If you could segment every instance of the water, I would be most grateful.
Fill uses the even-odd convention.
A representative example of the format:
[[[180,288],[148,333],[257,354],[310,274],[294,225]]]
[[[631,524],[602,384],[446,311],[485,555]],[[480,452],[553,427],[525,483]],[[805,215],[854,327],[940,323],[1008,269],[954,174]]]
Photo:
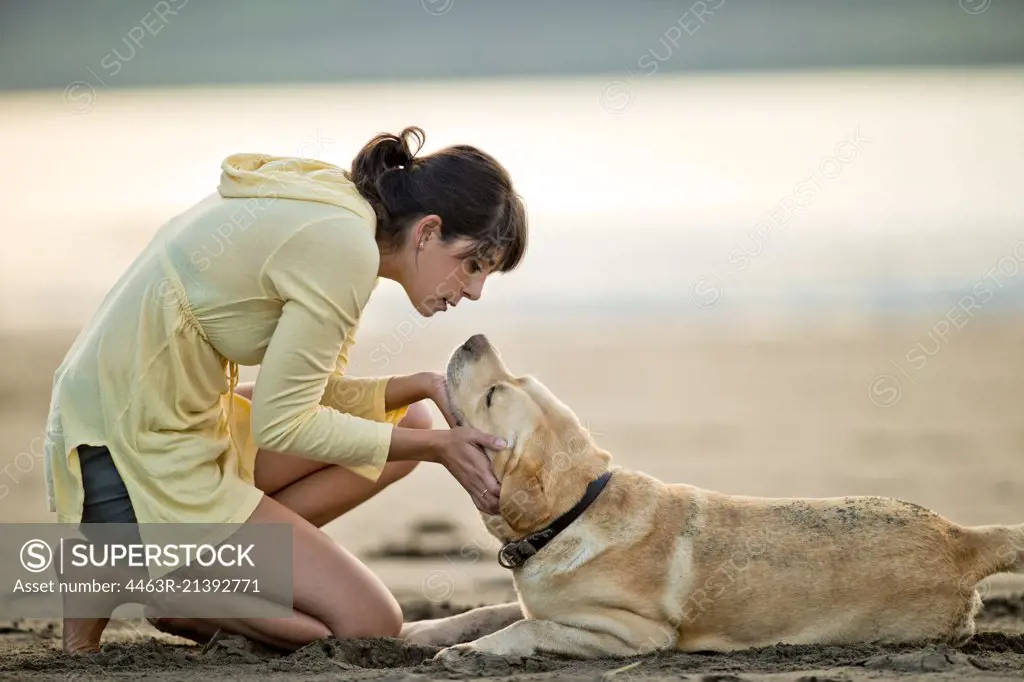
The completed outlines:
[[[5,240],[0,259],[0,319],[6,328],[68,327],[84,323],[106,290],[163,221],[216,188],[222,158],[239,150],[315,156],[344,166],[370,135],[416,123],[427,131],[429,149],[469,141],[491,152],[508,167],[529,207],[533,227],[530,254],[519,272],[488,281],[482,314],[562,314],[565,309],[670,310],[702,319],[741,310],[810,312],[840,309],[886,311],[947,307],[987,277],[996,293],[991,306],[1017,307],[1024,234],[1024,70],[985,70],[638,77],[616,82],[602,78],[371,85],[141,91],[49,92],[3,95],[0,118],[4,197],[0,211]],[[384,283],[374,301],[380,320],[405,314],[409,308],[398,288]]]

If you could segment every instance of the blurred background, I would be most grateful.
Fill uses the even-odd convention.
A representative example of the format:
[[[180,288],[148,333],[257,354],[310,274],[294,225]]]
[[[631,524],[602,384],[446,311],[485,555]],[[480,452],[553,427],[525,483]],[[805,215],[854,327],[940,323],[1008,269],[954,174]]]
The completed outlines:
[[[669,480],[748,495],[803,496],[882,494],[913,500],[963,523],[1024,522],[1023,350],[1024,346],[1024,3],[1007,0],[806,1],[682,0],[414,0],[266,2],[175,0],[153,2],[0,1],[0,220],[5,238],[0,254],[0,520],[47,520],[40,443],[53,371],[105,293],[163,222],[216,189],[223,157],[241,150],[311,157],[346,166],[371,135],[418,124],[427,132],[427,151],[459,142],[478,145],[507,165],[530,211],[532,245],[520,270],[488,281],[482,301],[428,320],[417,317],[398,287],[384,281],[367,310],[353,358],[354,373],[373,375],[442,369],[452,348],[474,332],[487,332],[514,371],[534,374],[576,411],[618,463]],[[494,549],[467,497],[443,470],[427,465],[327,529],[379,570],[393,588],[433,599],[498,599],[509,592],[508,575],[485,553]],[[402,560],[402,553],[435,554],[430,560]]]

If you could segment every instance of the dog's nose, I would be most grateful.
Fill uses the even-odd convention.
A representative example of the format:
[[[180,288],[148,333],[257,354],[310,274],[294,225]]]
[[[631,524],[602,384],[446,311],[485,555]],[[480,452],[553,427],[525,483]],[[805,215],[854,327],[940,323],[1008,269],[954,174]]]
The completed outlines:
[[[464,350],[472,354],[478,353],[487,347],[490,344],[485,335],[481,334],[477,334],[470,337],[462,346]]]

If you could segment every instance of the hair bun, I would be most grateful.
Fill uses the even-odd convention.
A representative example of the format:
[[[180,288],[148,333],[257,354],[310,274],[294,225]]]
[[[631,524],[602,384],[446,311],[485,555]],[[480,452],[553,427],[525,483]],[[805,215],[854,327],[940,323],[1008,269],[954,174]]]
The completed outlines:
[[[400,169],[408,169],[425,142],[425,132],[416,125],[404,128],[399,135],[381,133],[372,138],[360,151],[353,162],[350,177],[361,193],[373,203],[380,219],[384,217],[389,207],[384,206],[382,198],[381,185],[383,178],[393,171]],[[410,142],[415,142],[415,149],[411,146]]]
[[[425,133],[418,127],[413,126],[403,129],[398,135],[388,134],[379,134],[370,144],[376,143],[380,149],[382,168],[382,172],[396,169],[409,167],[424,144],[425,140]]]
[[[400,146],[401,161],[398,165],[408,167],[425,144],[425,132],[420,128],[415,126],[411,126],[404,129],[400,134],[397,139]],[[413,149],[411,142],[415,141],[415,149]]]

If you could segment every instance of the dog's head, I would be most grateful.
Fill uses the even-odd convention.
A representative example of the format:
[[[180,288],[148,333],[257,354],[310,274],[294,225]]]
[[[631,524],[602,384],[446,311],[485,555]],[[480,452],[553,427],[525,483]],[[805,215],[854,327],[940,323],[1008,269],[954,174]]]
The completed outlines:
[[[582,495],[588,483],[607,469],[611,456],[599,448],[571,410],[531,375],[515,376],[506,367],[497,350],[483,334],[476,334],[452,351],[446,374],[450,402],[456,417],[464,424],[507,440],[508,447],[490,454],[493,470],[501,485],[500,518],[485,519],[489,528],[503,540],[540,529],[572,507]]]

